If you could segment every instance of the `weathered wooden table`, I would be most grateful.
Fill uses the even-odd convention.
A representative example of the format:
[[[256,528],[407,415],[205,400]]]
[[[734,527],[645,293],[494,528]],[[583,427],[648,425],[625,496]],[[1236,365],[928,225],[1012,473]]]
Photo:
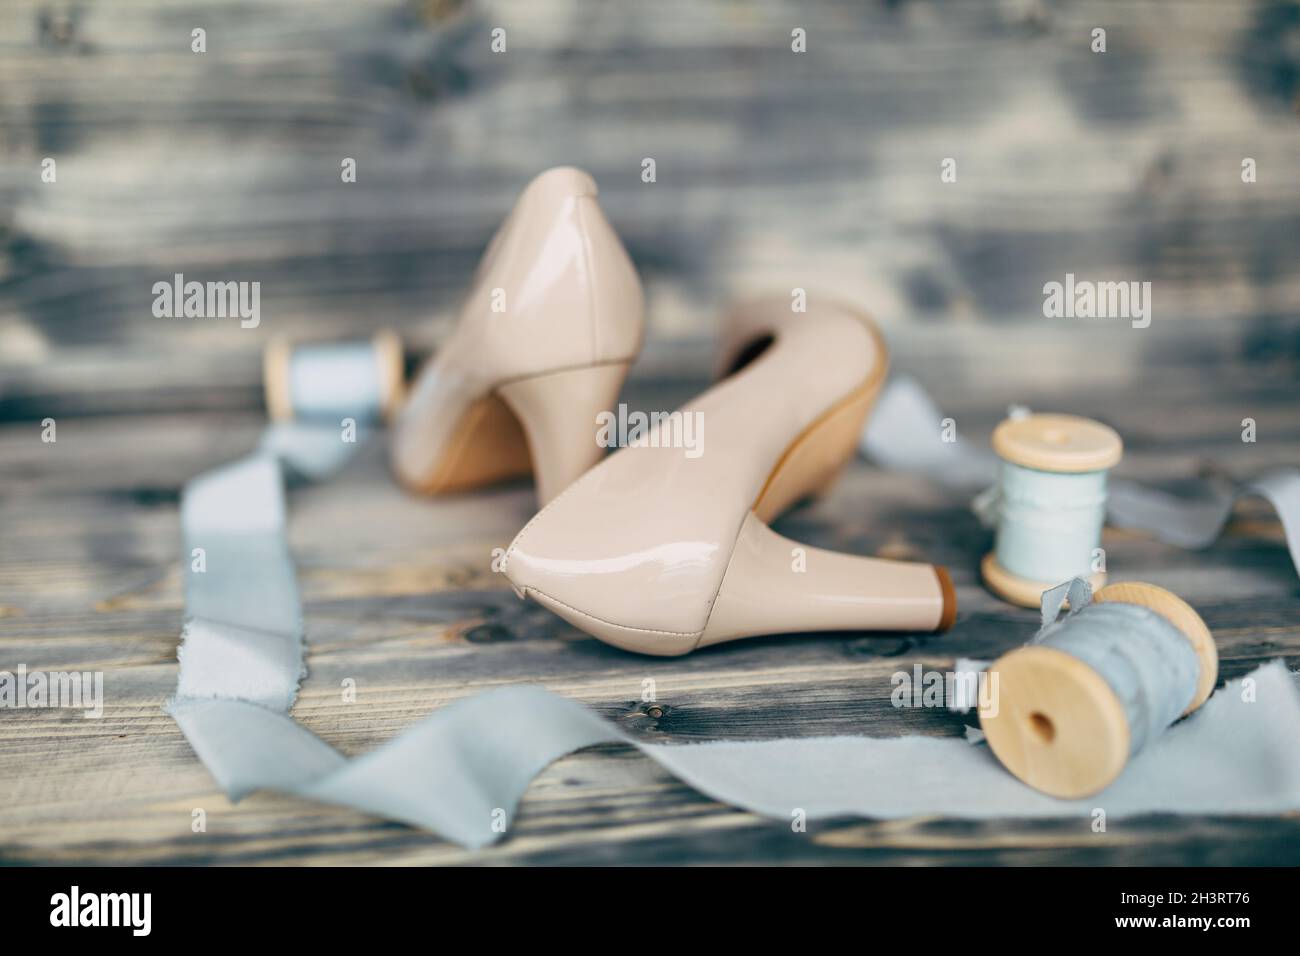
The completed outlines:
[[[1155,817],[1110,823],[1105,833],[1093,832],[1089,819],[973,823],[939,819],[815,822],[806,833],[717,804],[684,786],[628,748],[606,745],[563,759],[536,780],[506,841],[481,852],[466,852],[420,831],[354,812],[267,793],[228,804],[161,707],[174,686],[181,607],[177,494],[185,479],[250,449],[262,423],[258,412],[158,414],[63,417],[55,444],[42,444],[34,422],[1,429],[0,668],[104,671],[106,704],[102,720],[59,709],[0,713],[0,855],[8,862],[181,863],[643,863],[728,862],[927,863],[1300,863],[1300,818]],[[1029,637],[1035,614],[1001,604],[979,586],[976,567],[989,542],[960,496],[856,461],[831,496],[788,515],[778,527],[792,537],[818,545],[947,563],[953,571],[961,606],[955,629],[943,636],[844,634],[763,639],[715,648],[682,659],[648,659],[609,648],[514,595],[489,562],[533,511],[530,488],[521,484],[433,502],[408,497],[389,480],[381,447],[373,446],[334,481],[295,494],[291,532],[306,602],[310,673],[294,715],[348,755],[367,751],[437,707],[487,687],[528,680],[590,704],[632,734],[663,742],[859,733],[960,735],[965,719],[940,710],[892,708],[890,676],[916,662],[945,670],[956,656],[989,657]],[[1129,442],[1121,472],[1175,487],[1205,459],[1242,473],[1300,458],[1300,422],[1290,381],[1176,366],[1154,371],[1140,396],[1112,391],[1014,397],[1098,416],[1117,426]],[[1300,662],[1300,588],[1271,511],[1243,503],[1227,537],[1207,552],[1186,553],[1137,534],[1107,531],[1105,543],[1114,577],[1149,580],[1176,590],[1198,607],[1218,639],[1225,678],[1279,655]],[[940,389],[948,408],[960,406],[964,440],[984,441],[1010,395],[963,396]],[[703,383],[698,378],[632,380],[627,398],[634,407],[668,407]],[[1248,406],[1270,439],[1244,446],[1233,427]],[[645,679],[655,681],[657,704],[642,702]],[[206,832],[192,832],[195,809],[206,811]],[[347,677],[357,684],[356,702],[343,701]]]

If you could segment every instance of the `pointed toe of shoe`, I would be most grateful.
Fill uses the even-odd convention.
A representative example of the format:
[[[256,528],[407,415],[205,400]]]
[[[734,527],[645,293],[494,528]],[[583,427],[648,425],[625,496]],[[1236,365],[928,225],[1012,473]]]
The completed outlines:
[[[502,569],[517,593],[531,598],[576,627],[613,646],[640,653],[661,656],[683,655],[697,646],[707,612],[708,583],[681,573],[680,554],[693,546],[683,542],[664,549],[674,554],[637,553],[634,548],[622,548],[608,535],[600,535],[561,503],[558,514],[546,512],[524,529],[508,549]],[[698,605],[700,622],[664,614],[665,604],[680,613]],[[608,513],[596,522],[608,528],[615,524]],[[682,579],[674,587],[669,583],[674,576]]]

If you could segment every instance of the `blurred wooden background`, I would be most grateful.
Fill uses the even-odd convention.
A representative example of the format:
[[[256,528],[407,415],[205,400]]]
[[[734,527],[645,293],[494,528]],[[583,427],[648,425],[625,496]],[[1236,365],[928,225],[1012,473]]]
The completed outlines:
[[[719,311],[737,294],[794,287],[849,296],[876,312],[908,367],[941,391],[992,383],[1045,387],[1064,374],[1128,388],[1153,364],[1186,355],[1294,380],[1300,355],[1300,4],[1273,0],[1149,2],[694,2],[306,0],[116,0],[9,0],[0,7],[0,418],[143,409],[256,405],[259,350],[273,332],[342,336],[394,324],[422,347],[434,344],[484,243],[522,185],[544,166],[571,162],[589,168],[649,287],[653,345],[640,374],[704,370],[707,338]],[[1155,321],[1144,331],[1117,320],[1043,319],[1041,286],[1064,276],[1153,282]],[[246,331],[229,321],[153,318],[151,285],[178,272],[191,279],[262,282],[262,327]],[[939,182],[943,158],[957,159],[957,183]],[[357,183],[341,182],[342,158],[358,160]],[[1107,53],[1090,51],[1092,28],[1107,30]],[[207,53],[190,52],[193,28],[207,30]],[[807,53],[790,52],[794,27],[807,30]],[[57,160],[57,183],[40,181],[44,157]],[[1257,161],[1258,182],[1242,183],[1242,158]],[[641,182],[643,158],[656,159],[658,182]],[[493,28],[506,29],[507,52],[489,50]]]
[[[1202,470],[1245,476],[1300,460],[1300,4],[1272,0],[860,2],[403,2],[399,0],[5,0],[0,5],[0,668],[104,670],[105,717],[32,709],[0,715],[0,861],[121,863],[482,862],[1297,863],[1300,818],[1148,817],[1092,832],[1089,821],[825,821],[801,834],[710,801],[622,748],[598,748],[558,762],[533,787],[506,843],[474,855],[382,819],[266,793],[228,804],[161,706],[174,687],[182,606],[177,503],[184,482],[253,448],[262,425],[260,353],[269,335],[358,336],[391,324],[421,350],[435,346],[482,247],[524,182],[548,164],[587,166],[647,283],[652,337],[626,392],[632,407],[669,409],[705,384],[715,318],[736,295],[797,287],[855,299],[880,317],[900,368],[918,377],[958,419],[961,439],[983,443],[1010,401],[1100,417],[1125,436],[1121,474],[1178,490]],[[487,564],[535,509],[526,483],[426,503],[400,493],[375,447],[336,480],[294,495],[291,537],[304,594],[311,670],[294,716],[348,755],[374,748],[438,706],[504,681],[535,681],[589,704],[630,732],[657,741],[849,733],[961,735],[965,722],[943,710],[896,710],[887,703],[894,670],[996,655],[1032,634],[1035,614],[999,603],[979,585],[977,563],[991,543],[959,494],[857,462],[831,497],[782,519],[781,532],[817,546],[948,564],[959,591],[959,622],[947,636],[838,634],[739,642],[680,659],[641,659],[598,643],[512,593]],[[1226,678],[1280,656],[1300,664],[1300,587],[1272,511],[1253,502],[1212,549],[1194,554],[1111,528],[1104,541],[1113,573],[1170,587],[1193,602],[1215,633]],[[1044,319],[1042,285],[1065,276],[1154,283],[1154,321]],[[246,331],[233,319],[155,319],[152,286],[178,272],[195,281],[260,281],[262,325]],[[58,418],[58,443],[40,442],[40,419]],[[645,677],[657,680],[659,707],[639,700]],[[1244,416],[1258,419],[1258,443],[1239,440]],[[340,182],[343,158],[358,160],[357,183]],[[790,52],[793,28],[807,30],[808,53]],[[957,159],[957,182],[939,182],[943,158]],[[1093,28],[1107,29],[1107,53],[1090,52]],[[489,51],[493,28],[506,29],[507,53]],[[339,700],[347,676],[361,688],[356,704]],[[1257,161],[1258,182],[1242,183],[1242,158]],[[657,160],[657,183],[641,182],[643,158]],[[208,811],[208,832],[191,832],[193,809]],[[40,181],[44,158],[57,161],[57,183]],[[191,53],[191,30],[202,27],[208,52]]]

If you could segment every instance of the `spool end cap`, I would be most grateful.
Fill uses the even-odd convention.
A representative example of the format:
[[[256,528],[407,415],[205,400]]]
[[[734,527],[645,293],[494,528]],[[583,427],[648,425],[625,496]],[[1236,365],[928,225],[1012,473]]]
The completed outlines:
[[[1004,460],[1029,469],[1059,473],[1080,473],[1104,470],[1115,466],[1122,457],[1122,440],[1114,429],[1093,420],[1077,416],[1060,414],[1034,414],[1021,418],[1004,420],[995,430],[992,437],[993,450]]]
[[[996,552],[990,551],[981,561],[981,574],[988,588],[996,595],[1009,603],[1026,608],[1039,609],[1043,592],[1062,582],[1032,580],[1009,572],[998,563]],[[1106,572],[1095,572],[1087,577],[1094,591],[1100,589],[1106,582],[1107,576]]]
[[[1023,782],[1048,795],[1068,799],[1082,798],[1104,789],[1121,773],[1129,757],[1130,733],[1123,705],[1101,676],[1077,658],[1054,648],[1042,645],[1022,647],[1003,656],[988,669],[988,707],[981,706],[980,721],[990,747],[1006,769]]]

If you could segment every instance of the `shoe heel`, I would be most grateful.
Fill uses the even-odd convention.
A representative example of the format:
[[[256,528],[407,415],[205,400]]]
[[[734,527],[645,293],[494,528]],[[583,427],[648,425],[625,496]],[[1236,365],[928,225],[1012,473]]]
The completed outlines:
[[[824,493],[835,483],[847,462],[855,452],[865,419],[880,390],[882,378],[876,377],[843,400],[805,430],[789,448],[773,470],[753,506],[754,513],[764,522],[771,521],[801,499]]]
[[[744,523],[698,647],[746,637],[780,633],[823,631],[941,631],[950,627],[956,615],[956,596],[946,569],[938,566],[837,553],[799,544],[774,532],[751,511]]]
[[[604,449],[597,443],[598,413],[613,409],[628,369],[628,363],[610,363],[561,371],[520,380],[499,387],[496,392],[522,424],[532,460],[539,502],[545,505],[603,457]]]

